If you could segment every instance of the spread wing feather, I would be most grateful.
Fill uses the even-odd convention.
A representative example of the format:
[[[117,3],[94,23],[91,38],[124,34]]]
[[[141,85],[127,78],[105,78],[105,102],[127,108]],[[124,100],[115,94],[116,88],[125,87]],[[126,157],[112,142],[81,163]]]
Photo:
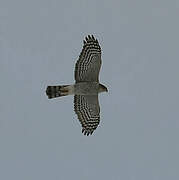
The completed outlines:
[[[74,98],[74,109],[82,126],[82,133],[84,133],[84,135],[88,135],[93,133],[93,132],[97,127],[99,125],[100,119],[100,109],[98,99],[98,95],[75,95]]]
[[[95,39],[93,35],[91,36],[89,35],[85,38],[83,48],[79,57],[79,58],[76,63],[75,68],[75,78],[76,82],[95,82],[99,82],[99,73],[101,65],[101,48],[97,40],[98,39]]]

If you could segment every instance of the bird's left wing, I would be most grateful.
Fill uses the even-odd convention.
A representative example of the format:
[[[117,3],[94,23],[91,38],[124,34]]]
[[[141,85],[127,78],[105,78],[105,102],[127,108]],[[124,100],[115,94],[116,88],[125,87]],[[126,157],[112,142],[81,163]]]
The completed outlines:
[[[74,98],[74,109],[82,126],[82,133],[84,133],[84,135],[88,135],[93,133],[93,132],[97,127],[99,125],[100,119],[100,108],[98,99],[98,95],[75,95]]]

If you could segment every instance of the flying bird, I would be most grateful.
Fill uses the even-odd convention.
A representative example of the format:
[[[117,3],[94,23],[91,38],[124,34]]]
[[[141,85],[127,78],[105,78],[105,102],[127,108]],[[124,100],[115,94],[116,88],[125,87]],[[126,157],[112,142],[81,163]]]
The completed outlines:
[[[88,35],[83,42],[83,47],[75,66],[75,83],[72,85],[67,85],[47,86],[46,93],[49,99],[70,95],[74,95],[74,110],[77,115],[82,127],[82,133],[87,136],[92,134],[99,124],[100,120],[100,108],[98,98],[98,93],[104,92],[108,91],[107,87],[99,83],[99,74],[101,66],[101,48],[97,39],[92,35]]]

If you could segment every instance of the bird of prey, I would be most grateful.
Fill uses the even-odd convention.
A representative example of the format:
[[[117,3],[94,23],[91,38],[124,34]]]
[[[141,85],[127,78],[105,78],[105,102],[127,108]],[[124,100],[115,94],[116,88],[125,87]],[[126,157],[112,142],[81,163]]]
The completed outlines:
[[[98,93],[104,92],[108,91],[106,87],[99,83],[99,73],[101,65],[101,48],[97,39],[92,35],[88,35],[83,42],[83,47],[75,66],[75,84],[71,85],[67,85],[47,86],[46,93],[49,99],[63,96],[72,95],[74,94],[74,109],[82,126],[82,133],[87,136],[92,134],[99,124],[100,120],[100,108],[98,98]]]

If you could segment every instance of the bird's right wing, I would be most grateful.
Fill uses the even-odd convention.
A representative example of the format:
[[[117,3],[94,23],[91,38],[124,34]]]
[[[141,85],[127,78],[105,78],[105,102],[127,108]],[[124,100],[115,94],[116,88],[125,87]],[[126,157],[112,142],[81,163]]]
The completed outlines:
[[[86,42],[84,39],[84,43],[83,48],[78,60],[77,61],[75,67],[75,78],[76,82],[97,82],[99,81],[99,73],[101,65],[101,48],[97,40],[98,39],[95,39],[93,35],[91,37],[89,34],[86,38]]]

